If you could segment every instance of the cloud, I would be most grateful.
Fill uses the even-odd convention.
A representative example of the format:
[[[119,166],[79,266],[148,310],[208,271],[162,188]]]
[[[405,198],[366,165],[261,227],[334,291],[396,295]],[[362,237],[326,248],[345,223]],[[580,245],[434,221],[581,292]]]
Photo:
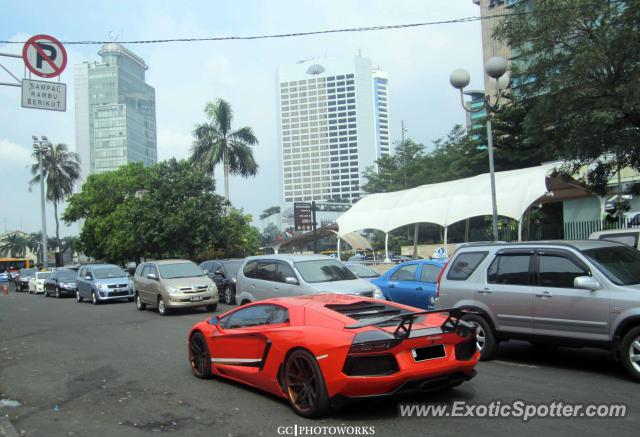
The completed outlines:
[[[0,156],[2,159],[4,165],[21,166],[28,166],[32,160],[31,151],[25,147],[6,139],[0,139]]]

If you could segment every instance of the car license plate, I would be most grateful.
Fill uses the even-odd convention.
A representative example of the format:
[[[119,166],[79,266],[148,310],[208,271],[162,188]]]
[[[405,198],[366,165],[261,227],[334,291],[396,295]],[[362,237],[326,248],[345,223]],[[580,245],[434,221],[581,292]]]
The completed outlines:
[[[191,302],[196,302],[204,300],[202,296],[195,296],[190,298]]]
[[[412,355],[415,362],[419,362],[429,360],[441,358],[446,356],[444,345],[440,344],[440,345],[429,346],[425,347],[412,349]]]

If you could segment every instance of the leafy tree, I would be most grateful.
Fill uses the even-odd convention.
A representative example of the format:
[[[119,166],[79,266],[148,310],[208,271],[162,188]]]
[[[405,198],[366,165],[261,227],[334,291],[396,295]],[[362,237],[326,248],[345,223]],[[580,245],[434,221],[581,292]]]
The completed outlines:
[[[42,168],[46,186],[46,199],[53,203],[54,209],[54,215],[56,223],[56,247],[61,247],[61,242],[59,232],[59,224],[58,205],[65,200],[68,196],[72,194],[75,183],[80,177],[79,154],[69,151],[67,145],[64,144],[48,145],[48,151],[42,157]],[[40,182],[40,165],[37,151],[32,154],[36,162],[31,167],[31,172],[33,176],[30,182],[30,187]]]
[[[17,232],[13,232],[4,235],[0,241],[0,254],[4,256],[20,258],[25,256],[28,245],[28,241],[24,234]]]
[[[376,166],[368,167],[362,175],[368,180],[363,186],[363,190],[368,193],[374,193],[396,191],[417,186],[422,184],[422,172],[420,168],[421,162],[424,157],[424,146],[415,142],[409,138],[403,142],[396,143],[396,153],[392,155],[385,155],[376,161]]]
[[[223,163],[225,199],[229,202],[229,174],[239,175],[243,177],[255,176],[258,170],[258,165],[254,158],[252,146],[257,145],[258,141],[251,128],[246,126],[234,131],[232,130],[233,112],[229,103],[222,99],[217,99],[215,103],[210,101],[204,109],[209,121],[196,125],[194,132],[195,140],[192,149],[191,160],[196,167],[213,177],[215,167]]]
[[[171,257],[197,259],[209,250],[214,250],[220,254],[237,256],[243,253],[254,253],[259,243],[257,230],[250,225],[251,217],[231,208],[228,215],[223,214],[225,200],[212,192],[211,180],[204,172],[194,171],[190,162],[171,159],[146,168],[139,163],[131,163],[114,171],[89,176],[81,192],[71,196],[63,217],[66,222],[85,220],[77,246],[83,253],[94,258],[115,262],[138,261],[143,257],[162,258]]]
[[[496,29],[496,36],[509,45],[516,56],[512,66],[515,86],[513,106],[525,106],[527,110],[523,121],[525,136],[544,147],[557,149],[559,157],[569,162],[563,169],[563,173],[574,174],[580,167],[589,166],[584,181],[598,193],[606,191],[607,182],[618,169],[628,166],[640,171],[640,92],[638,85],[640,78],[640,2],[615,0],[586,1],[578,0],[536,0],[533,14],[522,14],[527,11],[526,2],[516,3],[513,12]]]

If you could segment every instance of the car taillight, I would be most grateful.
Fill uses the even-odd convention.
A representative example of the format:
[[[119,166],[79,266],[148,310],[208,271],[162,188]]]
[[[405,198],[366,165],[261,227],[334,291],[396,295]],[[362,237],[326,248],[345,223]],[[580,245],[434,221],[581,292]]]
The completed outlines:
[[[445,262],[445,263],[438,276],[437,279],[436,284],[437,282],[436,291],[436,298],[439,298],[440,294],[440,287],[441,279],[445,270],[447,266],[449,261]]]
[[[349,354],[370,353],[375,353],[388,350],[397,345],[400,341],[391,334],[385,331],[377,330],[368,331],[362,332],[356,335],[349,350]]]

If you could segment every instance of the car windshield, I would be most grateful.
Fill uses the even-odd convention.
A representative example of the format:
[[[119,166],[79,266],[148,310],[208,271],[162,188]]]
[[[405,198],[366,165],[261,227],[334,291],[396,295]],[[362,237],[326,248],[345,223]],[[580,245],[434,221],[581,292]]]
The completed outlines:
[[[120,278],[128,276],[120,267],[112,266],[114,267],[94,268],[93,271],[96,279]]]
[[[295,265],[302,277],[307,283],[313,283],[328,282],[357,279],[357,276],[341,263],[336,260],[314,260],[310,261],[304,261],[295,263]]]
[[[603,273],[613,282],[619,285],[631,285],[640,283],[640,252],[630,247],[618,246],[607,247],[584,250],[583,253],[602,270]]]
[[[196,277],[203,276],[204,274],[203,270],[194,263],[186,262],[181,263],[165,264],[159,265],[159,269],[161,277],[165,279],[185,278],[192,277]]]
[[[37,269],[33,268],[28,268],[30,269],[20,269],[19,271],[19,275],[22,277],[34,277],[35,273],[36,273]]]
[[[75,271],[71,270],[58,270],[56,275],[58,280],[63,281],[75,281],[77,274]]]
[[[221,263],[223,266],[228,275],[232,277],[236,277],[239,270],[243,264],[245,260],[239,260],[241,261],[237,261],[223,262]]]
[[[51,272],[38,272],[37,275],[37,279],[44,279],[48,278],[51,274]]]
[[[361,278],[372,278],[380,276],[376,271],[366,266],[359,264],[347,264],[347,268]]]

